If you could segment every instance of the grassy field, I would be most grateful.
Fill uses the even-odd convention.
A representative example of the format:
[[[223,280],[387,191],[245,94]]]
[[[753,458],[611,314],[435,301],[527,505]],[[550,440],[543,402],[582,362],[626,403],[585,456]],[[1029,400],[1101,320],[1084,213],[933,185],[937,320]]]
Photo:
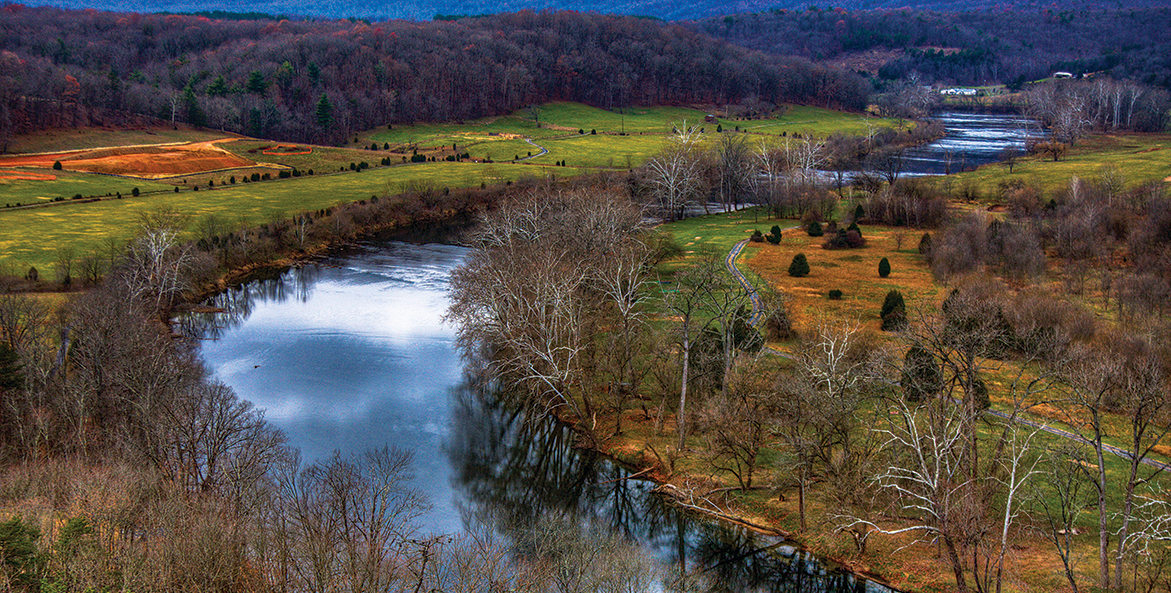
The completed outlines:
[[[934,303],[941,297],[943,288],[936,284],[917,250],[920,234],[909,230],[882,226],[860,225],[867,244],[862,248],[829,250],[821,248],[825,237],[811,237],[792,220],[772,220],[752,208],[734,213],[693,218],[662,226],[684,249],[685,257],[671,261],[662,267],[664,273],[672,273],[681,266],[711,254],[725,255],[736,242],[749,237],[755,228],[767,234],[773,225],[783,228],[781,244],[749,243],[738,261],[741,270],[786,293],[792,298],[791,309],[798,331],[811,328],[822,316],[849,322],[858,322],[866,329],[880,331],[879,310],[888,290],[901,290],[909,307],[918,301]],[[787,271],[793,255],[805,253],[811,269],[810,275],[800,278],[789,277]],[[880,278],[877,271],[879,260],[887,257],[893,270],[887,278]],[[834,289],[843,291],[842,300],[829,300],[827,294]],[[902,234],[902,248],[897,248],[897,237]]]
[[[160,127],[148,129],[119,130],[96,128],[58,129],[44,130],[14,137],[8,146],[8,154],[22,154],[46,152],[56,152],[99,147],[162,144],[169,143],[206,141],[232,135],[212,130],[189,129],[182,127],[176,130],[169,127]]]
[[[456,188],[534,176],[570,176],[598,168],[627,168],[641,165],[664,146],[673,126],[685,122],[705,127],[702,143],[716,142],[715,124],[703,121],[708,111],[681,107],[626,108],[617,113],[573,103],[553,103],[507,116],[446,124],[424,124],[373,130],[356,136],[358,141],[342,148],[313,146],[310,154],[264,154],[263,147],[278,143],[251,139],[226,140],[219,146],[239,156],[257,162],[258,166],[193,174],[153,182],[64,171],[55,181],[0,180],[0,205],[42,203],[61,197],[66,201],[46,209],[0,211],[0,266],[49,265],[60,245],[88,249],[109,237],[126,238],[133,233],[139,210],[163,206],[173,207],[196,217],[215,212],[243,224],[263,222],[278,214],[289,214],[402,190],[417,183]],[[727,130],[742,126],[751,142],[797,133],[822,135],[837,131],[864,133],[869,125],[899,125],[891,121],[877,124],[863,116],[800,106],[787,108],[774,119],[721,122]],[[163,129],[120,132],[90,129],[47,132],[19,139],[13,144],[25,151],[205,140],[225,135],[208,131]],[[242,178],[254,172],[278,177],[274,166],[316,171],[317,175],[254,184],[230,183],[230,177]],[[180,193],[150,193],[139,198],[90,204],[69,203],[72,196],[129,195],[135,186],[144,192],[182,188]],[[491,163],[451,163],[441,159],[455,149]],[[440,162],[401,165],[402,159],[414,151],[439,157]],[[363,172],[321,176],[363,161],[375,167]],[[528,138],[550,151],[529,159],[541,151],[524,139]],[[396,166],[376,167],[388,155]],[[380,150],[366,149],[376,141]],[[60,173],[44,168],[36,173]],[[568,167],[551,166],[564,160]],[[510,163],[515,156],[526,162]]]
[[[266,222],[276,215],[287,216],[380,195],[400,193],[412,184],[422,182],[438,187],[469,187],[543,175],[546,169],[523,165],[437,162],[379,168],[357,173],[343,173],[219,187],[213,190],[165,192],[120,200],[105,200],[88,204],[76,203],[39,208],[0,209],[0,268],[23,270],[31,266],[48,270],[61,246],[72,246],[79,251],[101,247],[108,239],[125,240],[134,234],[141,213],[162,208],[169,208],[189,214],[194,220],[211,213],[242,226]],[[557,169],[559,176],[573,175],[575,169]]]
[[[144,192],[152,191],[171,190],[172,186],[165,183],[95,174],[64,171],[51,171],[57,178],[51,181],[41,181],[0,179],[0,205],[6,206],[10,204],[14,206],[19,203],[23,205],[49,203],[59,197],[69,200],[78,193],[84,197],[114,195],[120,193],[124,196],[130,196],[135,187]],[[0,168],[0,176],[7,170]],[[65,203],[54,207],[63,208]]]
[[[1171,179],[1171,134],[1112,134],[1088,136],[1070,148],[1067,154],[1055,163],[1051,157],[1026,156],[1019,158],[1010,173],[1005,165],[998,163],[986,165],[975,171],[955,175],[952,182],[957,188],[967,183],[974,184],[988,201],[995,201],[1000,184],[1016,181],[1037,187],[1048,195],[1068,186],[1073,175],[1089,181],[1108,172],[1119,175],[1126,186],[1148,181]]]
[[[374,151],[355,148],[337,148],[247,139],[218,143],[221,148],[241,157],[261,163],[281,165],[296,168],[303,172],[313,170],[317,173],[326,173],[337,172],[343,168],[347,169],[350,163],[366,162],[372,166],[377,166],[382,158],[391,156],[394,164],[401,164],[401,156],[387,151]],[[295,146],[302,149],[294,152],[309,152],[309,154],[265,154],[265,148],[274,148],[279,145],[284,146]],[[223,177],[223,173],[216,176]]]
[[[640,165],[662,149],[676,125],[699,125],[706,132],[701,142],[715,143],[717,125],[730,132],[736,129],[750,133],[749,141],[755,143],[797,134],[823,136],[838,132],[863,135],[872,126],[896,127],[907,123],[899,120],[886,120],[807,106],[787,106],[783,113],[768,119],[703,121],[710,111],[681,107],[633,107],[610,111],[575,103],[551,103],[540,107],[537,114],[539,126],[531,110],[522,110],[508,116],[488,118],[457,124],[420,124],[368,131],[358,135],[359,142],[354,146],[367,146],[374,142],[405,152],[435,150],[468,152],[475,158],[491,158],[498,162],[539,152],[523,140],[527,137],[550,151],[534,161],[548,164],[563,160],[574,166],[621,168]]]

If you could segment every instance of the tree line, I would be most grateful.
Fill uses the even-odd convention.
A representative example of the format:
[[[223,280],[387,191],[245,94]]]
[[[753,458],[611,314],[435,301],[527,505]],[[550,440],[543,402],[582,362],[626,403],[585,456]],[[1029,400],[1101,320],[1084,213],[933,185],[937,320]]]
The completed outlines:
[[[868,88],[856,74],[794,57],[779,57],[746,50],[675,25],[648,19],[567,12],[531,11],[419,23],[396,21],[373,23],[344,20],[214,20],[201,16],[128,14],[5,5],[0,11],[4,72],[0,79],[0,132],[5,136],[45,128],[120,122],[142,116],[291,141],[338,142],[352,132],[401,122],[452,121],[509,113],[524,106],[556,100],[576,101],[608,109],[637,105],[737,102],[749,97],[768,102],[794,102],[857,110],[865,107]]]

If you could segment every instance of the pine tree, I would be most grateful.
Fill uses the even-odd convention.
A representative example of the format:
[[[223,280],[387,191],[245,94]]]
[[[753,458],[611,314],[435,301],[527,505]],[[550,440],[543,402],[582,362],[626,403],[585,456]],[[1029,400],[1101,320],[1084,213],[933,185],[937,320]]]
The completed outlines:
[[[939,394],[943,388],[943,374],[933,354],[919,345],[914,345],[906,352],[900,382],[904,397],[909,402],[915,403],[929,400]]]
[[[331,103],[328,98],[327,94],[323,93],[317,103],[316,110],[316,121],[319,127],[324,128],[329,128],[333,121],[333,108]]]
[[[892,290],[887,293],[883,303],[880,315],[882,322],[881,330],[885,331],[896,331],[904,327],[907,322],[905,304],[903,297],[898,290]]]
[[[788,274],[793,277],[803,277],[809,275],[810,269],[806,256],[802,253],[800,253],[795,255],[788,269]]]
[[[878,273],[881,278],[887,278],[891,271],[891,267],[889,262],[887,258],[883,257],[880,261],[878,267]]]

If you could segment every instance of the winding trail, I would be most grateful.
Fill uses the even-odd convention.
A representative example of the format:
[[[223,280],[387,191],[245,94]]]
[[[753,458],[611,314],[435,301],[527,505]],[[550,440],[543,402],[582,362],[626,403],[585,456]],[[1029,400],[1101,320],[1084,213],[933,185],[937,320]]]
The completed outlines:
[[[738,268],[735,263],[750,240],[746,239],[735,244],[725,259],[725,265],[728,271],[750,295],[753,310],[748,322],[754,327],[758,327],[764,314],[762,299],[757,291]],[[998,418],[1009,420],[1074,441],[1092,446],[1092,442],[1080,434],[1017,416],[1015,420],[1010,414],[988,408],[985,413]],[[1103,451],[1129,461],[1133,458],[1126,449],[1103,443]],[[1146,457],[1142,460],[1143,464],[1164,471],[1171,470],[1171,464]],[[766,345],[766,350],[772,354],[792,359],[792,355]],[[792,226],[780,230],[787,231],[798,227]]]
[[[534,155],[527,156],[523,158],[519,159],[519,161],[525,161],[542,156],[550,152],[544,147],[539,145],[532,141],[532,139],[526,137],[524,140],[527,143],[539,149],[538,153]]]

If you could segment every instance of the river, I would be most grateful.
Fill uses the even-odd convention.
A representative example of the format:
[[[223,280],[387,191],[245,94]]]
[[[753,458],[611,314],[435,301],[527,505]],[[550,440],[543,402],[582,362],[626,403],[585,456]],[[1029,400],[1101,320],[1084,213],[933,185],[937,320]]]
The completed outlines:
[[[1036,121],[1023,116],[949,112],[935,114],[930,118],[942,124],[945,131],[944,136],[932,142],[909,149],[903,154],[903,173],[910,175],[940,175],[959,172],[1000,160],[1002,151],[1007,148],[1015,148],[1023,152],[1027,138],[1045,135]]]
[[[351,253],[288,271],[278,278],[257,281],[221,294],[211,302],[227,312],[202,318],[204,360],[210,369],[241,396],[266,411],[266,418],[285,431],[309,462],[338,450],[344,454],[387,445],[415,451],[415,485],[428,495],[433,508],[420,519],[423,533],[452,533],[466,528],[478,516],[508,517],[523,523],[546,512],[571,513],[588,523],[617,531],[638,542],[646,554],[669,566],[685,566],[689,574],[703,572],[715,591],[886,591],[880,585],[856,578],[816,559],[783,541],[682,513],[651,492],[654,484],[636,479],[621,479],[627,472],[599,456],[574,448],[571,431],[556,422],[525,422],[522,415],[495,404],[495,399],[466,377],[455,344],[454,328],[443,323],[448,275],[465,257],[465,249],[442,244],[369,243]]]

